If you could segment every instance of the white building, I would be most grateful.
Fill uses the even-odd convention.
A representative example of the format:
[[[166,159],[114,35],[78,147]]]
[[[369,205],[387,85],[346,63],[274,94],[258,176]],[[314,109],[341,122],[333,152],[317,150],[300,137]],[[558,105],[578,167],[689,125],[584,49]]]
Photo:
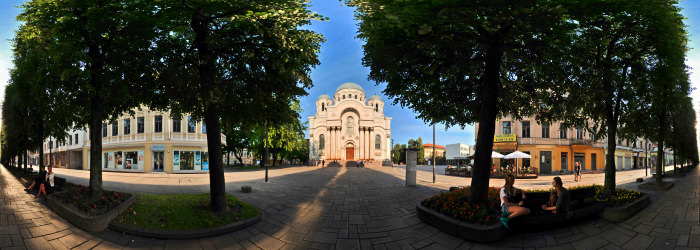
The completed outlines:
[[[457,144],[450,144],[446,145],[446,159],[448,160],[452,160],[460,158],[464,158],[474,154],[474,146],[472,146],[460,143],[455,143]]]
[[[317,111],[315,116],[309,117],[309,156],[311,160],[327,160],[349,161],[366,160],[372,162],[390,162],[391,151],[390,138],[391,132],[390,128],[391,118],[384,115],[383,111],[384,103],[378,95],[374,95],[368,98],[360,85],[353,83],[345,83],[338,87],[333,97],[324,94],[319,97],[316,102]]]

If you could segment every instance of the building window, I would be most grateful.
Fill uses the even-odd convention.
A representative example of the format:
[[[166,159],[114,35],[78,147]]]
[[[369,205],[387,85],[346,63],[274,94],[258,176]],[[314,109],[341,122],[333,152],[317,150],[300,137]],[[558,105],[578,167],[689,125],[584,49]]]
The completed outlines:
[[[137,133],[144,133],[144,117],[137,117]]]
[[[348,117],[347,120],[347,134],[352,134],[354,129],[354,121],[353,117]]]
[[[102,135],[103,137],[107,137],[108,136],[108,132],[107,127],[108,127],[106,123],[103,123],[102,126]]]
[[[162,125],[163,120],[161,119],[164,118],[160,115],[154,117],[154,132],[158,133],[162,132]]]
[[[503,124],[503,134],[511,134],[511,122],[509,121],[504,121]]]
[[[173,124],[172,131],[175,132],[181,132],[181,121],[178,117],[178,119],[174,119],[172,120]]]
[[[343,94],[342,99],[345,99],[345,95],[344,96]]]
[[[559,137],[562,139],[567,139],[567,132],[568,132],[566,128],[562,127],[560,127],[559,133],[560,133]]]
[[[583,128],[579,126],[578,128],[577,126],[576,139],[579,140],[583,140],[584,136]]]
[[[325,148],[325,138],[323,134],[322,133],[319,137],[319,150],[324,150]]]
[[[203,120],[202,123],[202,133],[205,134],[207,133],[206,126],[205,122]]]
[[[528,158],[523,158],[522,161],[522,166],[525,168],[529,168],[530,166],[530,159]],[[530,155],[530,152],[522,152],[529,155]]]
[[[542,126],[542,138],[550,138],[550,124],[548,123],[543,123]]]
[[[375,149],[381,149],[381,139],[380,135],[376,135],[375,138]]]
[[[129,135],[130,133],[130,119],[128,118],[126,119],[124,119],[124,133],[122,134],[126,135]]]
[[[75,141],[74,139],[75,144],[78,144],[78,140],[79,142],[78,137],[79,139],[78,134],[73,135],[75,136]]]
[[[522,137],[525,138],[529,138],[530,136],[530,122],[528,121],[523,121],[522,124]]]
[[[320,111],[325,111],[325,103],[322,103],[322,110]]]
[[[112,136],[117,136],[118,134],[118,123],[116,120],[112,125]]]
[[[68,139],[69,137],[69,145],[72,145],[73,143],[72,137],[69,136]]]
[[[378,104],[375,104],[375,112],[378,112]]]
[[[188,116],[187,118],[188,124],[188,133],[195,133],[196,131],[196,122],[192,120],[192,116]]]

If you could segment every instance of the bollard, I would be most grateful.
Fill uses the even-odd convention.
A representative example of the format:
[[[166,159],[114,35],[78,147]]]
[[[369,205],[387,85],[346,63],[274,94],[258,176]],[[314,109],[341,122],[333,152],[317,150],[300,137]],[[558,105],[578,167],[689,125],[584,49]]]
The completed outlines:
[[[417,165],[417,150],[415,149],[407,149],[406,152],[406,184],[404,184],[408,187],[414,187],[416,186],[417,168],[416,163]]]

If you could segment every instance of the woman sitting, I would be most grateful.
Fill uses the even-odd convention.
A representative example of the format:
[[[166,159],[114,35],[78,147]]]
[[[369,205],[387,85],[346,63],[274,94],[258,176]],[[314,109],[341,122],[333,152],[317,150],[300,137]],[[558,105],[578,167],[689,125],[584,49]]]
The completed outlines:
[[[569,208],[570,198],[569,193],[567,189],[563,187],[563,183],[560,177],[554,177],[553,179],[552,186],[556,189],[552,192],[556,193],[557,198],[556,203],[552,204],[542,204],[542,210],[551,211],[555,214],[562,215],[568,212]]]
[[[500,219],[503,225],[507,228],[509,228],[508,224],[510,220],[516,217],[529,214],[530,213],[530,209],[523,207],[525,198],[526,198],[525,194],[521,189],[522,196],[522,200],[518,204],[512,203],[516,196],[518,190],[513,185],[515,181],[515,178],[513,174],[509,174],[505,176],[505,185],[501,189],[500,194],[502,213],[502,218]]]

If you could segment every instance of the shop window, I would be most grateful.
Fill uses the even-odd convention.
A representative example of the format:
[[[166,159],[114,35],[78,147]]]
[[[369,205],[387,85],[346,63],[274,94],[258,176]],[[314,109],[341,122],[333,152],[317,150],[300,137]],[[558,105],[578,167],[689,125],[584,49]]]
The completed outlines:
[[[138,152],[136,151],[131,151],[129,152],[125,152],[125,164],[124,169],[138,169]]]
[[[194,152],[192,151],[180,151],[180,170],[194,170]]]
[[[187,118],[188,126],[188,133],[195,133],[196,129],[196,122],[192,120],[192,116],[188,116]]]
[[[106,137],[108,136],[107,123],[103,123],[102,126],[102,137]]]
[[[381,137],[380,135],[376,135],[375,138],[375,149],[381,149]]]
[[[163,117],[160,115],[154,117],[154,132],[158,133],[162,132],[163,122]]]
[[[548,123],[543,123],[542,126],[542,138],[550,138],[550,124]]]
[[[504,121],[503,124],[503,134],[511,134],[511,122],[509,121]]]
[[[525,138],[529,138],[530,136],[530,122],[528,121],[523,121],[522,124],[522,137]]]
[[[112,136],[117,136],[118,134],[118,122],[115,121],[112,125]]]
[[[522,166],[525,168],[529,168],[530,166],[530,159],[528,158],[523,158],[522,161]],[[530,155],[530,152],[524,151],[523,153]]]
[[[123,168],[123,164],[122,151],[118,151],[114,152],[114,168],[117,169],[121,169]]]
[[[320,150],[324,150],[325,148],[325,138],[323,134],[322,133],[319,137],[319,148]]]
[[[208,152],[202,152],[202,170],[209,170],[209,159]]]
[[[142,134],[140,133],[144,133],[145,127],[144,121],[144,117],[137,117],[137,133]]]
[[[172,128],[172,132],[181,132],[181,121],[178,117],[178,119],[173,119],[172,121],[173,123]]]
[[[104,154],[103,152],[103,157],[104,157],[102,162],[103,164],[103,168],[109,168],[109,166],[113,166],[114,165],[113,160],[113,156],[111,152],[105,152]]]
[[[175,171],[180,169],[180,151],[175,150],[173,154],[173,163]]]

